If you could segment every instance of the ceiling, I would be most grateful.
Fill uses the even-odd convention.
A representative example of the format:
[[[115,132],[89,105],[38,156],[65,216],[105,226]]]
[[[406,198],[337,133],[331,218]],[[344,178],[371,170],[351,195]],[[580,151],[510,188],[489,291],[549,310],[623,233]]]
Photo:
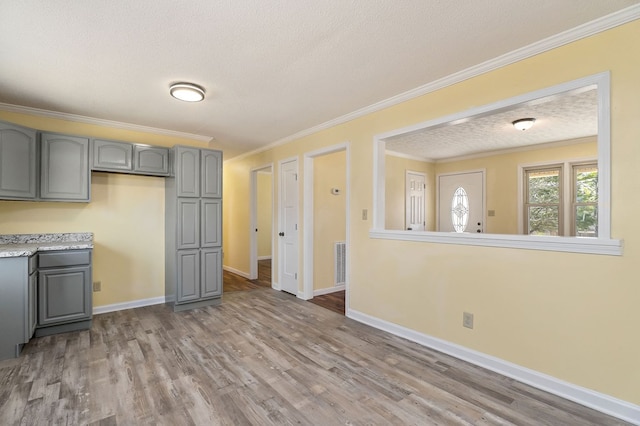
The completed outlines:
[[[326,0],[222,1],[200,0],[111,0],[4,1],[0,4],[0,107],[18,106],[160,129],[192,135],[224,150],[226,158],[251,151],[461,71],[633,5],[640,0],[497,0],[469,1],[425,0]],[[169,85],[183,80],[204,86],[208,97],[201,103],[183,103],[168,96]]]
[[[553,142],[568,141],[598,135],[598,100],[596,87],[589,90],[580,90],[560,95],[551,96],[522,104],[493,114],[483,115],[466,120],[459,120],[402,134],[384,139],[386,150],[427,160],[436,161],[483,153],[524,147]],[[534,118],[536,121],[530,129],[523,131],[514,128],[513,121],[524,118]]]

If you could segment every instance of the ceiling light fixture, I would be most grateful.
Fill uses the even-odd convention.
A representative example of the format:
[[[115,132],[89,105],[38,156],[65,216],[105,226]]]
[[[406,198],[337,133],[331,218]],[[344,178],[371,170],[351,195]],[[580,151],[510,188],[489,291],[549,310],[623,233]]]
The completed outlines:
[[[518,130],[524,131],[529,129],[532,127],[536,120],[535,118],[522,118],[524,119],[519,119],[512,122],[513,126]]]
[[[170,94],[175,98],[183,101],[190,102],[198,102],[203,100],[205,96],[205,92],[203,88],[191,83],[175,83],[170,86]]]

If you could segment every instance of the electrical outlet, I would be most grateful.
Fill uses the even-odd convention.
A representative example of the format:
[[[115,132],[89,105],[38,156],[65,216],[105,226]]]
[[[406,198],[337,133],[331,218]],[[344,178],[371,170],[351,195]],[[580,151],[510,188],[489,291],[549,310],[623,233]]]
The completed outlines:
[[[362,212],[362,220],[367,220],[368,215],[368,211],[367,209],[363,209]]]
[[[93,282],[93,292],[100,292],[101,290],[101,281],[97,281]]]
[[[474,317],[472,313],[464,312],[463,313],[463,326],[470,329],[474,329],[473,328]]]

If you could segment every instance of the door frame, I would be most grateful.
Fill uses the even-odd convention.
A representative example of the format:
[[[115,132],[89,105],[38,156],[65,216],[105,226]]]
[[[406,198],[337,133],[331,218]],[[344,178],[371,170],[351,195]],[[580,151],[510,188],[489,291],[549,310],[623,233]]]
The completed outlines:
[[[249,279],[258,279],[258,254],[257,256],[258,246],[257,234],[255,230],[257,227],[258,204],[257,199],[258,198],[257,177],[259,172],[269,171],[271,174],[271,189],[272,211],[272,219],[271,228],[272,236],[274,235],[275,206],[274,199],[274,180],[273,163],[269,163],[261,166],[250,169],[250,227],[249,231],[250,239],[250,264]],[[272,237],[271,249],[272,256],[271,260],[273,268],[274,239]],[[273,278],[272,280],[272,288],[273,286]]]
[[[304,154],[304,179],[303,202],[303,216],[304,220],[303,229],[303,293],[301,298],[308,300],[313,298],[314,254],[313,248],[314,244],[314,161],[316,157],[343,151],[346,151],[346,182],[345,195],[346,199],[345,214],[346,219],[345,226],[345,241],[347,252],[345,264],[345,315],[349,315],[350,273],[350,197],[351,154],[350,143],[349,141],[308,152]]]
[[[299,165],[298,156],[293,156],[278,161],[278,175],[277,179],[278,189],[277,218],[278,217],[277,228],[273,230],[272,235],[276,235],[278,231],[283,229],[283,221],[282,208],[283,204],[282,183],[282,164],[290,162],[295,162],[296,175],[299,177]],[[284,251],[281,239],[277,239],[278,243],[278,282],[274,281],[272,275],[272,288],[282,291],[282,281],[284,257]],[[300,263],[300,234],[298,231],[297,251],[298,249],[298,263],[297,267],[298,275],[298,288],[296,296],[301,298],[301,294],[299,289]],[[298,194],[297,219],[297,223],[300,224],[300,185],[298,180],[297,188]],[[273,240],[276,240],[274,236]]]
[[[483,232],[484,234],[486,231],[487,222],[486,199],[486,171],[485,167],[480,169],[473,169],[455,172],[443,173],[436,174],[436,208],[435,227],[437,232],[440,232],[440,224],[439,220],[440,208],[440,177],[445,176],[452,176],[464,174],[477,173],[482,173],[482,210]]]

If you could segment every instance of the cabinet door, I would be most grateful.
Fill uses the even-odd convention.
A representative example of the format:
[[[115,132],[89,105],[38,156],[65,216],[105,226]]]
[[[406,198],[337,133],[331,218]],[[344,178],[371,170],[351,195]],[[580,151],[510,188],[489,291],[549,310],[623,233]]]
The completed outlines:
[[[95,139],[97,140],[93,140],[92,170],[119,171],[132,171],[132,161],[133,145],[129,143]]]
[[[28,292],[27,333],[25,337],[25,344],[33,336],[37,323],[38,312],[37,307],[37,275],[38,274],[34,273],[29,276],[28,285]]]
[[[175,150],[176,182],[176,191],[178,197],[200,197],[200,153],[199,149],[177,146]]]
[[[91,266],[86,266],[78,267],[43,270],[39,271],[38,278],[38,295],[39,309],[38,322],[40,326],[64,323],[90,319],[92,314],[91,289]]]
[[[220,296],[222,293],[222,282],[223,277],[222,272],[222,250],[219,248],[215,249],[201,249],[201,271],[202,275],[201,280],[201,297],[206,298]]]
[[[0,198],[21,199],[34,199],[36,195],[36,173],[37,169],[36,146],[36,131],[0,122]]]
[[[222,243],[222,226],[221,228],[222,215],[221,206],[222,200],[201,199],[201,216],[200,220],[201,224],[201,247],[219,247]]]
[[[200,202],[198,199],[178,199],[178,211],[177,234],[178,239],[177,244],[177,249],[195,249],[200,247],[200,212],[199,208]]]
[[[155,147],[136,145],[134,147],[134,172],[159,175],[168,175],[169,171],[169,148]]]
[[[194,301],[200,298],[200,263],[199,250],[179,250],[177,253],[177,288],[176,303]]]
[[[201,189],[201,196],[209,198],[221,198],[222,190],[222,153],[218,151],[202,150],[201,155],[202,184]]]
[[[43,133],[41,143],[41,176],[40,199],[79,201],[89,201],[90,172],[88,159],[89,145],[89,140],[84,138],[54,134]]]

